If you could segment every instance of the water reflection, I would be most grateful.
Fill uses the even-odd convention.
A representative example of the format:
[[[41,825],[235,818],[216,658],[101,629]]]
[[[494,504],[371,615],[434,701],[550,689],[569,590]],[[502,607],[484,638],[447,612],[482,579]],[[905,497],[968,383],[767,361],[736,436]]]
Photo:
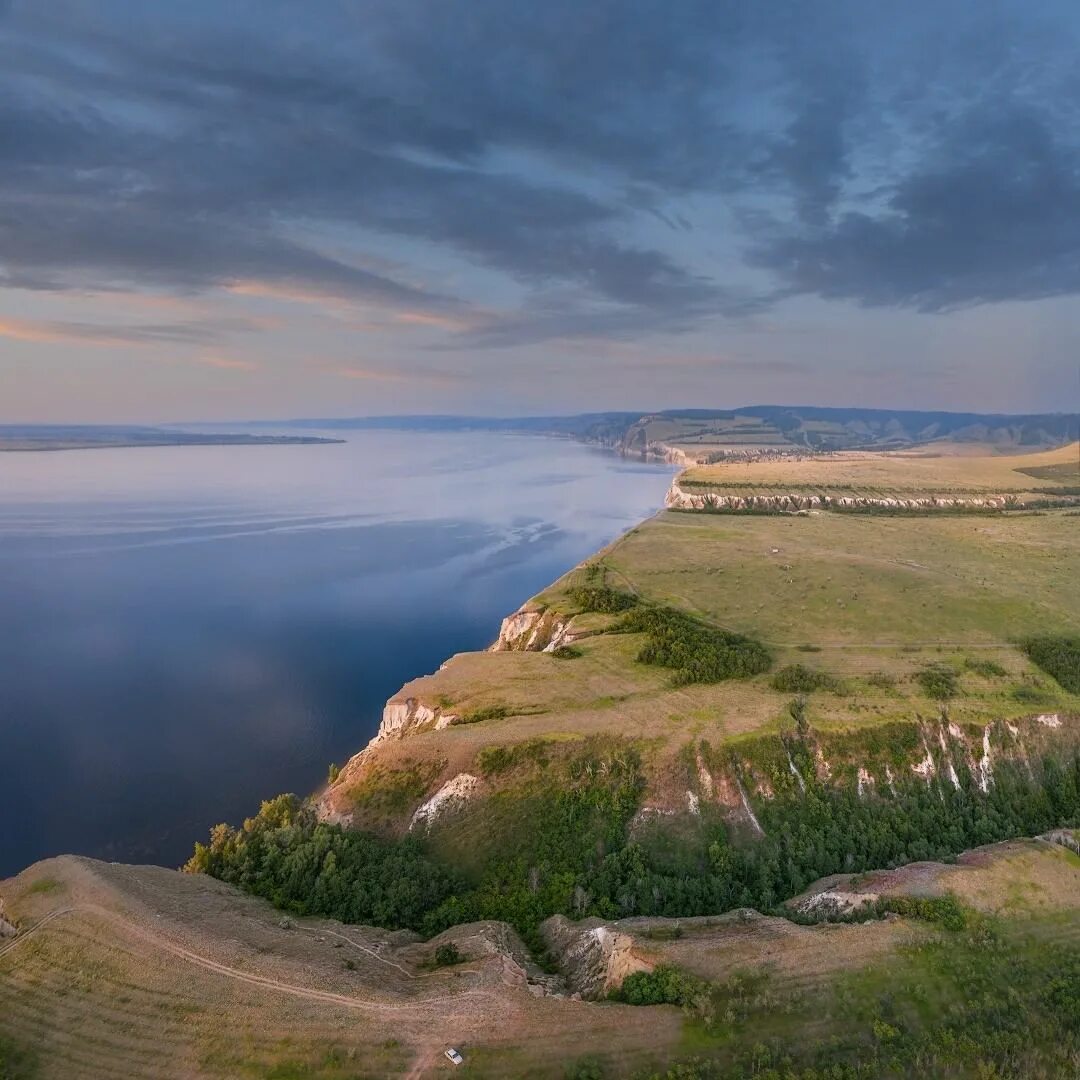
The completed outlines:
[[[308,791],[375,731],[383,701],[405,681],[434,668],[449,654],[490,642],[503,615],[594,549],[658,507],[666,482],[665,469],[627,462],[567,441],[482,434],[434,434],[350,433],[348,443],[328,446],[192,447],[0,455],[0,822],[0,876],[61,850],[176,865],[213,822],[250,814],[260,798],[285,790]]]

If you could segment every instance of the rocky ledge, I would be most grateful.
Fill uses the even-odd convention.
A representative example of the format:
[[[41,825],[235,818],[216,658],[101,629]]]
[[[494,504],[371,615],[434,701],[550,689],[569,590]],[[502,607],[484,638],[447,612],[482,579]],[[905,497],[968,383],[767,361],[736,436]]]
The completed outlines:
[[[793,513],[827,509],[859,509],[934,510],[964,509],[989,511],[1020,507],[1024,502],[1016,495],[919,496],[906,498],[881,496],[844,496],[824,494],[782,493],[763,495],[744,495],[706,489],[698,490],[688,489],[675,480],[667,492],[664,505],[668,509],[691,511],[747,511]]]
[[[490,647],[491,652],[516,651],[553,652],[561,646],[571,643],[575,636],[572,631],[572,618],[544,608],[531,608],[527,604],[503,620],[498,638]]]

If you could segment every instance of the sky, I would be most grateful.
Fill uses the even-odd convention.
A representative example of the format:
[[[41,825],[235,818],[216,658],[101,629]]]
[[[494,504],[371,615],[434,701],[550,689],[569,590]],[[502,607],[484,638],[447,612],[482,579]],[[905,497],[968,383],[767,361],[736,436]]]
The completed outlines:
[[[0,0],[0,422],[146,422],[443,412],[498,415],[778,403],[1015,412],[1077,409],[1080,326],[1080,7],[1072,0],[665,0],[185,0]]]

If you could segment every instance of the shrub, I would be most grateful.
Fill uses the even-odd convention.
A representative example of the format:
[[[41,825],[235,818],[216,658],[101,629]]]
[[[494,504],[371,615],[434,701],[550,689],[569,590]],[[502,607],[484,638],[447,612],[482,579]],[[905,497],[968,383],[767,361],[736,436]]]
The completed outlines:
[[[771,684],[774,689],[787,693],[806,693],[821,689],[836,689],[839,684],[836,678],[824,672],[809,668],[801,664],[793,664],[780,669],[772,678]]]
[[[1022,644],[1023,650],[1034,663],[1053,678],[1066,690],[1072,693],[1080,693],[1080,636],[1055,636],[1047,635],[1027,639]]]
[[[562,645],[552,651],[551,655],[556,659],[565,660],[580,658],[583,654],[583,650],[577,646],[571,645]]]
[[[456,946],[452,943],[447,942],[440,945],[436,948],[433,958],[436,967],[443,967],[456,965],[463,962],[465,959]]]
[[[928,697],[943,700],[956,696],[959,692],[959,685],[955,671],[945,664],[935,663],[927,666],[916,672],[914,677]]]
[[[596,1058],[586,1058],[580,1060],[566,1071],[567,1080],[604,1080],[605,1072],[601,1063]]]
[[[627,976],[620,987],[612,991],[609,996],[615,1000],[634,1005],[653,1005],[658,1004],[691,1005],[709,992],[709,985],[698,977],[670,965],[660,965],[651,971],[639,971]]]
[[[477,723],[485,721],[504,719],[511,713],[506,705],[493,705],[471,710],[454,718],[451,725],[461,725]]]
[[[330,763],[328,770],[328,783],[333,784],[338,778],[340,774],[340,767],[335,763]]]
[[[763,673],[771,667],[772,657],[764,645],[746,636],[710,627],[673,608],[647,608],[642,607],[628,613],[618,626],[623,632],[644,633],[648,639],[637,658],[639,662],[675,669],[677,684],[716,682],[731,678],[749,677]]]
[[[1006,669],[1000,664],[990,659],[966,657],[964,663],[966,669],[985,677],[1004,677],[1007,673]]]
[[[633,608],[638,602],[638,598],[631,593],[613,588],[606,585],[586,585],[570,589],[569,595],[574,604],[585,612],[596,612],[608,614],[617,614]]]
[[[867,684],[873,687],[881,689],[891,689],[895,687],[897,682],[896,677],[889,673],[885,672],[874,672],[866,677]]]
[[[893,896],[880,898],[875,907],[878,914],[891,913],[932,923],[946,929],[956,931],[964,929],[967,924],[967,914],[954,895],[948,894],[940,897]]]

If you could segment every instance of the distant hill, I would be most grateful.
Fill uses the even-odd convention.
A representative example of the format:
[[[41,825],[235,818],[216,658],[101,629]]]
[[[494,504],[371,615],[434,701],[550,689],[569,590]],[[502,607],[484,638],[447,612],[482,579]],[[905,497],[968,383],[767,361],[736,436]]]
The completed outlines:
[[[802,448],[811,449],[898,448],[942,440],[988,444],[1004,448],[1032,448],[1062,445],[1077,439],[1080,428],[1076,414],[989,414],[799,406],[759,405],[727,410],[676,409],[645,413],[621,411],[538,417],[399,416],[292,420],[283,425],[302,428],[440,431],[497,431],[561,435],[600,443],[631,452],[649,453],[663,447],[678,447],[693,458],[752,448]]]
[[[307,444],[322,444],[342,441],[303,435],[259,435],[247,433],[209,433],[140,426],[72,425],[0,425],[0,451],[41,451],[138,447]]]

